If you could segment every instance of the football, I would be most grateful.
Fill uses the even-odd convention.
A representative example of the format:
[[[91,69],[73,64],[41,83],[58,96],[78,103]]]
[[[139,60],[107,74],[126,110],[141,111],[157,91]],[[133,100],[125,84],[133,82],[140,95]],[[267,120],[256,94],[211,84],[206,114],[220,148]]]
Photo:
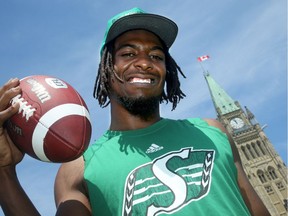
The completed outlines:
[[[19,149],[36,159],[47,162],[63,163],[73,160],[81,156],[87,148],[90,141],[92,128],[88,109],[84,101],[77,91],[70,85],[66,82],[60,79],[54,77],[41,75],[34,75],[20,79],[20,86],[22,89],[22,93],[11,100],[11,104],[16,103],[20,104],[19,112],[10,118],[7,122],[7,130],[11,139]]]

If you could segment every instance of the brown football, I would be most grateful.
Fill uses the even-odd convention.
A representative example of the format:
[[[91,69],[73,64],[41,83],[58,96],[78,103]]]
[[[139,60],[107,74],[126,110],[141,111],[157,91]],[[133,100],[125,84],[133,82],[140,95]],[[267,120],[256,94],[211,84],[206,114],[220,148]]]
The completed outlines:
[[[19,112],[9,119],[7,123],[7,129],[11,139],[22,151],[35,158],[42,161],[59,163],[71,161],[81,156],[88,146],[90,141],[92,128],[88,109],[84,101],[77,91],[70,85],[66,82],[60,79],[54,77],[41,75],[34,75],[20,79],[20,86],[22,89],[22,94],[15,97],[10,102],[20,104]]]

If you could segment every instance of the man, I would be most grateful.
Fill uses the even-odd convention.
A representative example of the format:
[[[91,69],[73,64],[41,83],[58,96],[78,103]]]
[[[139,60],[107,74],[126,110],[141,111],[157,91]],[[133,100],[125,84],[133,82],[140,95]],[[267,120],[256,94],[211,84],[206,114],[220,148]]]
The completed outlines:
[[[173,110],[185,95],[180,88],[178,73],[184,76],[180,68],[169,54],[169,49],[176,37],[178,29],[174,22],[162,16],[146,13],[137,7],[113,17],[109,22],[101,51],[101,60],[95,85],[94,95],[102,107],[111,104],[111,124],[106,133],[79,158],[74,161],[61,165],[55,181],[55,198],[57,209],[57,215],[101,215],[164,215],[168,214],[179,215],[250,215],[269,215],[267,210],[249,183],[244,172],[236,149],[233,142],[221,124],[213,119],[195,119],[175,120],[165,119],[160,116],[159,105],[162,101],[171,102]],[[23,190],[16,176],[15,167],[21,160],[23,155],[13,144],[9,138],[3,125],[7,119],[17,112],[19,105],[8,106],[10,99],[21,92],[18,79],[12,79],[0,89],[0,177],[1,181],[0,198],[1,206],[7,215],[40,215]]]

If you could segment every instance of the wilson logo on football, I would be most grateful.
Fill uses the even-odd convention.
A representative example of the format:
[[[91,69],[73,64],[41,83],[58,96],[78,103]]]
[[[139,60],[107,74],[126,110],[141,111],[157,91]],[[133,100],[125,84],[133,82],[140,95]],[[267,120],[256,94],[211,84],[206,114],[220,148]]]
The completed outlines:
[[[49,93],[44,86],[35,80],[33,79],[29,79],[25,82],[29,83],[32,86],[31,91],[35,93],[37,97],[41,102],[42,103],[43,103],[51,99],[51,97]]]

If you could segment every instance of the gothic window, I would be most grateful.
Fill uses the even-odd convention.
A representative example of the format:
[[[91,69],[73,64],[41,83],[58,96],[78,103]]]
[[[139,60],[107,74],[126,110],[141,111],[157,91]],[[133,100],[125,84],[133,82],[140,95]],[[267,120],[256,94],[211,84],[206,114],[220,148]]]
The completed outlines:
[[[247,148],[250,154],[254,159],[255,157],[255,155],[249,144],[248,143]]]
[[[265,186],[265,189],[267,193],[269,193],[273,192],[273,190],[271,186]]]
[[[276,185],[279,190],[284,188],[284,186],[282,182],[277,182]]]
[[[244,146],[242,146],[241,149],[247,160],[249,160],[250,159],[248,155]]]
[[[278,178],[276,174],[275,169],[273,167],[269,167],[268,170],[269,174],[273,180]]]
[[[256,147],[255,143],[253,143],[251,144],[254,151],[259,158],[260,156],[258,149]]]
[[[257,143],[257,144],[262,154],[265,155],[266,154],[263,148],[263,144],[262,146],[261,144],[258,140]]]
[[[258,170],[257,173],[259,180],[260,178],[261,183],[264,183],[268,181],[266,179],[264,173],[262,170]]]

